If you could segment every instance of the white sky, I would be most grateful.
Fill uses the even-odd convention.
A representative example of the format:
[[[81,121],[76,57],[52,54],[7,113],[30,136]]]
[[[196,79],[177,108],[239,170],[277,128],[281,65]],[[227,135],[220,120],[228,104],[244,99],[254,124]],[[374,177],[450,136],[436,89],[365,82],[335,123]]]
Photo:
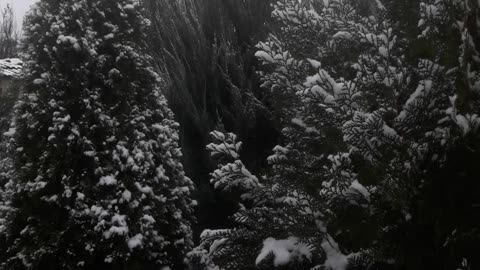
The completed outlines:
[[[25,14],[28,10],[31,4],[35,3],[38,0],[0,0],[0,8],[4,9],[3,8],[7,5],[5,4],[11,4],[13,7],[16,14],[17,22],[19,29],[21,29],[21,25]]]

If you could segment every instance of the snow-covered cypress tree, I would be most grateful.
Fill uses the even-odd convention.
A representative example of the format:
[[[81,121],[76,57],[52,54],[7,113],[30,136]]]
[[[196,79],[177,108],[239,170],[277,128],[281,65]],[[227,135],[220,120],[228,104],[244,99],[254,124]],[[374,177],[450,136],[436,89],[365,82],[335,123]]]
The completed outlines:
[[[354,1],[335,0],[313,1],[277,1],[274,14],[280,21],[279,34],[270,36],[268,41],[260,44],[256,55],[264,63],[263,86],[272,92],[273,99],[278,98],[283,106],[284,144],[277,146],[269,160],[272,166],[263,177],[253,177],[239,160],[238,145],[233,135],[213,133],[215,143],[208,146],[214,155],[228,156],[230,161],[212,174],[212,183],[223,190],[238,189],[243,193],[243,203],[234,217],[238,225],[235,229],[206,231],[201,236],[202,244],[189,255],[195,267],[231,269],[277,268],[282,269],[408,269],[457,267],[464,257],[471,265],[477,265],[472,239],[480,237],[474,225],[479,218],[474,209],[478,199],[479,185],[470,179],[480,176],[473,162],[479,158],[479,145],[478,66],[475,47],[479,25],[471,23],[480,10],[473,4],[456,6],[449,1],[430,1],[419,6],[416,15],[423,18],[418,29],[419,39],[428,39],[430,54],[418,58],[406,57],[407,51],[417,39],[416,35],[400,33],[403,29],[379,1],[375,16],[362,17],[355,14]],[[454,51],[444,47],[447,38],[435,26],[452,27],[452,20],[461,34],[448,37],[462,49]],[[457,20],[469,17],[469,25]],[[444,55],[459,52],[458,57]],[[315,29],[303,32],[303,27]],[[461,61],[452,62],[451,57]]]
[[[9,212],[0,233],[7,244],[0,248],[0,269],[164,269],[182,269],[184,252],[192,246],[191,223],[193,219],[191,194],[192,182],[185,175],[180,161],[181,153],[178,144],[177,125],[162,93],[162,79],[149,67],[150,58],[145,53],[145,34],[150,22],[143,17],[141,5],[135,0],[42,0],[33,7],[25,21],[23,46],[26,54],[26,88],[16,108],[14,128],[9,133],[13,140],[15,152],[14,161],[15,176],[7,186],[11,198]]]
[[[344,255],[321,221],[321,216],[328,214],[319,211],[328,206],[323,196],[315,195],[322,186],[321,180],[327,174],[334,175],[327,168],[333,163],[338,163],[343,157],[329,157],[343,145],[342,140],[327,140],[324,131],[328,128],[332,135],[340,133],[337,119],[324,107],[305,106],[301,95],[305,88],[306,75],[313,74],[323,65],[314,59],[321,55],[330,61],[329,69],[338,72],[345,70],[345,62],[354,60],[355,52],[339,53],[339,47],[348,48],[359,43],[349,38],[359,19],[349,2],[332,1],[330,5],[312,1],[286,1],[275,3],[273,14],[280,26],[280,31],[264,42],[259,43],[256,55],[263,64],[265,72],[261,72],[263,85],[272,95],[274,104],[281,108],[280,116],[285,127],[284,133],[287,144],[275,147],[268,161],[271,165],[266,174],[260,177],[252,175],[241,160],[239,155],[240,145],[233,134],[211,133],[215,141],[207,147],[214,157],[220,158],[221,166],[212,175],[212,184],[223,191],[236,190],[242,193],[242,203],[234,219],[238,224],[237,228],[226,230],[206,230],[201,236],[201,245],[188,255],[193,269],[214,269],[216,263],[220,269],[307,269],[333,266],[337,263],[346,266],[348,259],[355,256]],[[350,200],[364,203],[365,199],[360,191],[367,191],[356,181],[354,186],[349,183],[338,192],[347,192]],[[315,127],[306,121],[316,121],[326,128]]]

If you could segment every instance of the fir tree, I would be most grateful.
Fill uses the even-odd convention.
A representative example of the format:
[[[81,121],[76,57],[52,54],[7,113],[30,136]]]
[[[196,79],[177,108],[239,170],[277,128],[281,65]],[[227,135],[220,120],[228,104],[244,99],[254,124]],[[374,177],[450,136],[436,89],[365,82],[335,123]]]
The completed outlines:
[[[3,208],[1,216],[5,217],[0,232],[7,243],[0,248],[0,269],[158,269],[164,267],[181,270],[184,252],[192,245],[191,224],[193,218],[191,194],[192,183],[183,172],[177,132],[178,127],[162,93],[163,82],[149,65],[150,59],[145,53],[145,34],[150,22],[142,16],[142,8],[137,0],[70,0],[66,1],[42,0],[33,7],[25,22],[23,43],[26,54],[26,87],[16,109],[14,128],[9,134],[13,140],[15,176],[8,185],[9,201],[2,204],[10,207]]]

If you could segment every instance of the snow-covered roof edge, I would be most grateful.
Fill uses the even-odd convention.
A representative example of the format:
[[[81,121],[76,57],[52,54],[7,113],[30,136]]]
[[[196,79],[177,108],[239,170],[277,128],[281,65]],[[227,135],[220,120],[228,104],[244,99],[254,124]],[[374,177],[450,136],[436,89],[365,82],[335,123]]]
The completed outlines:
[[[23,66],[23,62],[21,59],[15,58],[9,58],[5,59],[0,59],[0,78],[16,79],[20,79],[22,76]]]

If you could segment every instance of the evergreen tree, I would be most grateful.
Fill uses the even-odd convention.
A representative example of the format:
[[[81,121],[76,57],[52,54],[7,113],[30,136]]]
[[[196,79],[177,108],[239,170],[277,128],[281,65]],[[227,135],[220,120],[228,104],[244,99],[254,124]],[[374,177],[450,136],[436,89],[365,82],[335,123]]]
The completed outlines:
[[[241,206],[234,218],[238,225],[235,229],[206,231],[201,236],[201,245],[188,255],[193,269],[334,269],[433,269],[478,266],[474,243],[479,236],[477,226],[480,217],[477,212],[479,184],[474,181],[480,177],[474,164],[479,158],[480,98],[478,88],[478,23],[479,5],[461,1],[433,1],[419,4],[415,16],[421,18],[417,35],[403,32],[411,26],[403,27],[379,1],[371,17],[357,14],[355,1],[332,0],[316,1],[278,0],[273,15],[279,22],[278,33],[259,45],[257,56],[264,64],[263,84],[272,94],[272,102],[279,104],[283,125],[284,144],[277,146],[269,160],[272,165],[261,178],[251,175],[240,160],[239,145],[234,136],[213,132],[215,143],[208,146],[214,156],[223,155],[220,168],[212,174],[212,184],[223,190],[237,189],[243,193]],[[424,58],[410,57],[423,54],[407,52],[419,38],[431,53]],[[442,27],[446,27],[458,34],[445,37]],[[450,45],[455,43],[461,50],[451,51]]]
[[[180,142],[184,156],[182,162],[188,175],[194,178],[199,205],[197,211],[198,220],[196,228],[200,230],[229,223],[227,217],[235,210],[230,196],[214,192],[209,183],[209,172],[213,165],[205,148],[209,138],[209,132],[222,126],[236,132],[244,141],[244,155],[249,157],[249,164],[254,170],[262,165],[271,148],[275,146],[278,133],[268,110],[259,102],[261,89],[257,83],[258,79],[254,71],[258,67],[254,56],[255,44],[267,31],[267,21],[270,21],[270,0],[143,0],[148,18],[153,22],[148,40],[151,55],[167,84],[165,95],[177,121],[181,124],[180,135]]]
[[[26,87],[16,108],[14,127],[9,133],[13,141],[15,175],[7,186],[8,200],[2,199],[0,234],[6,244],[0,247],[0,269],[158,269],[162,268],[181,269],[185,252],[192,245],[191,224],[193,220],[191,193],[193,184],[185,175],[180,161],[181,155],[178,145],[177,125],[162,93],[163,82],[149,65],[151,59],[144,53],[146,36],[149,21],[143,18],[141,5],[136,0],[69,0],[65,1],[42,0],[33,7],[25,21],[23,44],[26,55]]]

